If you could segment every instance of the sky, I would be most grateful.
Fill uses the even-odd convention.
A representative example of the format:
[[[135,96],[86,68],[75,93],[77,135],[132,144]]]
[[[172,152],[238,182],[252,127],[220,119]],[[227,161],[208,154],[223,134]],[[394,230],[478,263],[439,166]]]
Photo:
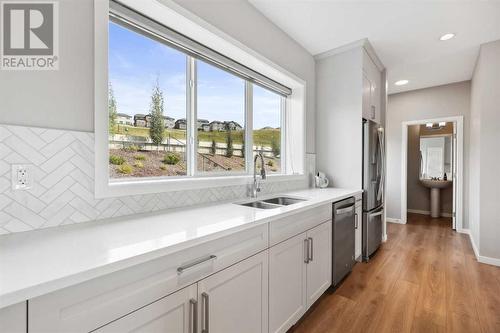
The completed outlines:
[[[112,86],[117,103],[118,112],[133,115],[139,113],[148,114],[153,86],[157,79],[164,96],[165,104],[164,115],[177,119],[186,117],[186,55],[176,50],[116,24],[109,22],[109,79]],[[198,98],[197,103],[198,118],[202,119],[223,121],[232,120],[244,125],[244,80],[197,59]],[[280,96],[258,86],[254,86],[254,128],[258,129],[267,126],[280,127]]]

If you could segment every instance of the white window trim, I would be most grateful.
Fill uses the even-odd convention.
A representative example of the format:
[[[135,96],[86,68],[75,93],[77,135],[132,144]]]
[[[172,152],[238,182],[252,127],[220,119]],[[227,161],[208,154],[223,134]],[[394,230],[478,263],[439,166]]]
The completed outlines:
[[[298,180],[306,180],[305,171],[305,127],[306,87],[305,81],[277,65],[223,32],[214,27],[170,0],[120,0],[122,4],[143,14],[160,23],[168,22],[169,27],[270,78],[291,88],[293,93],[286,99],[287,116],[282,115],[282,144],[282,149],[285,153],[281,160],[285,174],[269,175],[267,182]],[[108,126],[108,38],[109,4],[108,0],[94,0],[94,19],[95,85],[94,90],[95,106],[95,194],[97,198],[113,197],[194,189],[251,184],[252,174],[220,176],[212,175],[177,178],[154,178],[125,181],[110,181],[109,175]],[[247,165],[252,171],[253,165],[253,152],[246,155]],[[246,103],[252,103],[247,99]]]

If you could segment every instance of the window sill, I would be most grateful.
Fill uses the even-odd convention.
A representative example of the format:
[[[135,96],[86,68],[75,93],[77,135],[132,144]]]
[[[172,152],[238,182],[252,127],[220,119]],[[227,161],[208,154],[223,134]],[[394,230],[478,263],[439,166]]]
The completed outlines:
[[[253,175],[239,175],[241,176],[198,177],[167,179],[154,179],[126,181],[115,181],[103,186],[96,186],[96,198],[118,197],[123,196],[160,193],[176,191],[214,188],[217,187],[247,185],[253,182]],[[305,174],[284,175],[268,175],[266,182],[273,182],[306,180]]]

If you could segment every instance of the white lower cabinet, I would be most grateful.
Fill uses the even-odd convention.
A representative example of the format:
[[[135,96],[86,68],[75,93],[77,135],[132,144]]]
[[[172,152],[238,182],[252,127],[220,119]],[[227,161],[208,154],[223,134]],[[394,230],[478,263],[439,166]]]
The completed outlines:
[[[153,333],[160,332],[183,333],[194,333],[196,312],[197,286],[194,284],[159,300],[117,320],[95,331],[99,333],[125,333],[129,332],[140,333]]]
[[[306,232],[300,234],[274,246],[269,251],[269,333],[285,332],[297,322],[305,312],[331,284],[331,277],[332,223],[328,221]]]
[[[306,312],[306,292],[305,288],[306,278],[306,269],[305,264],[307,254],[306,247],[307,246],[306,233],[302,233],[272,247],[269,252],[269,332],[285,332]]]
[[[307,276],[306,274],[307,288],[307,305],[308,309],[331,285],[332,273],[332,222],[326,222],[307,232],[307,236],[310,243],[310,261],[306,266]]]
[[[123,333],[127,332],[148,333],[160,333],[164,332],[173,333],[209,333],[213,332],[222,333],[268,333],[268,254],[266,250],[210,276],[192,285],[148,305],[100,328],[95,332],[102,333]]]
[[[22,332],[26,332],[26,317],[28,312],[28,332],[33,333],[135,332],[150,333],[162,332],[177,333],[263,333],[285,332],[298,321],[307,310],[331,284],[332,244],[332,221],[325,220],[331,215],[331,203],[292,218],[284,218],[273,226],[261,225],[235,235],[212,241],[142,264],[29,300],[29,312],[24,303],[15,308],[0,311],[0,331],[17,331],[10,326],[13,319]],[[291,220],[292,226],[285,225],[287,219]],[[10,314],[15,309],[18,317]]]
[[[355,259],[361,262],[362,248],[362,200],[357,200],[355,206]]]
[[[27,324],[27,309],[26,302],[22,302],[0,309],[0,332],[11,333],[26,333],[27,331],[26,322]]]
[[[196,283],[205,278],[268,248],[269,241],[267,225],[260,225],[237,233],[203,243],[139,265],[134,266],[35,298],[29,300],[28,324],[30,333],[84,333],[92,331],[175,292]]]
[[[268,251],[266,250],[233,266],[219,272],[203,280],[198,283],[199,316],[199,332],[206,333],[268,333]]]

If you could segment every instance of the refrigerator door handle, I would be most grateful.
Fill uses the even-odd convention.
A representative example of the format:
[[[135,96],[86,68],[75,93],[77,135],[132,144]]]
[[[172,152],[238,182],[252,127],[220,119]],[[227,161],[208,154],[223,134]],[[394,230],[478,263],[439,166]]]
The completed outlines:
[[[370,218],[382,215],[383,214],[383,210],[380,211],[372,214],[369,214],[369,218]]]
[[[381,127],[378,131],[378,137],[380,149],[380,159],[381,165],[380,170],[381,174],[380,175],[380,182],[377,195],[377,199],[382,202],[383,202],[384,187],[385,177],[385,156],[384,137],[384,133],[382,128]]]

